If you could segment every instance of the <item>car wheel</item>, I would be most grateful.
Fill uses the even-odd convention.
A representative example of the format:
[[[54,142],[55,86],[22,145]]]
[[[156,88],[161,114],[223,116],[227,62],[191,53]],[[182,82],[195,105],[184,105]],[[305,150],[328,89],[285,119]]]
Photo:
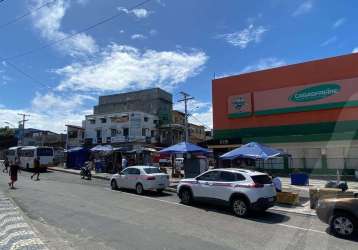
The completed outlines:
[[[113,190],[117,190],[118,188],[117,184],[115,180],[112,180],[111,183],[111,189]]]
[[[347,213],[341,212],[335,214],[331,220],[330,227],[331,231],[336,235],[344,238],[348,238],[352,237],[355,231],[357,231],[358,224],[356,219],[354,217]]]
[[[193,198],[190,189],[186,188],[181,190],[180,191],[179,196],[182,203],[186,205],[189,205],[192,201]]]
[[[136,193],[139,195],[143,194],[144,190],[143,189],[143,185],[139,183],[136,185]]]
[[[157,193],[162,194],[164,190],[165,189],[157,189]]]
[[[249,211],[249,207],[247,203],[247,202],[240,198],[234,198],[232,202],[232,210],[235,215],[239,217],[245,217],[247,216]]]

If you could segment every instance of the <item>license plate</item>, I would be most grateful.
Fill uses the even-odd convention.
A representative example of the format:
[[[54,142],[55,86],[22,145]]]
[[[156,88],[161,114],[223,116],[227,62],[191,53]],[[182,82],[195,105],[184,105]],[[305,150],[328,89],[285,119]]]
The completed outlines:
[[[274,201],[274,199],[275,198],[271,197],[269,198],[268,199],[269,203],[270,202]]]

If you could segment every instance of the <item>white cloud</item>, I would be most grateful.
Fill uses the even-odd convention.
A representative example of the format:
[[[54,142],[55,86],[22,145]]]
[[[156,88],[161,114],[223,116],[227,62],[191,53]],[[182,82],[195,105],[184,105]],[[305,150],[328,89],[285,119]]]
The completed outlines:
[[[336,36],[332,36],[334,37],[331,37],[320,44],[320,46],[324,47],[325,46],[329,45],[336,42],[337,41],[337,37]]]
[[[346,18],[341,18],[337,20],[336,21],[332,26],[332,28],[337,28],[341,26],[346,22]]]
[[[358,53],[358,47],[357,47],[353,49],[352,53]]]
[[[131,37],[131,39],[136,40],[142,40],[147,38],[145,35],[141,34],[133,34]]]
[[[297,16],[309,13],[312,10],[313,6],[313,1],[307,0],[309,1],[306,1],[300,4],[297,8],[292,14],[292,16],[296,17]]]
[[[201,112],[196,112],[192,114],[193,115],[189,117],[189,122],[199,125],[203,125],[207,128],[205,129],[212,129],[213,127],[213,117],[212,106],[205,111]]]
[[[147,10],[143,8],[138,8],[131,10],[126,9],[128,8],[123,7],[120,7],[116,8],[120,11],[121,11],[127,14],[132,14],[138,18],[145,18],[149,16],[150,12]]]
[[[139,88],[145,88],[155,86],[170,89],[189,78],[198,74],[208,59],[208,57],[204,52],[196,51],[189,53],[178,51],[162,51],[148,50],[142,51],[136,48],[122,45],[112,44],[102,51],[97,60],[87,61],[83,63],[75,63],[55,71],[65,78],[56,89],[61,90],[80,90],[85,91],[96,90],[103,91],[114,90],[118,91]]]
[[[229,43],[234,46],[237,46],[243,49],[247,47],[249,43],[259,43],[261,40],[262,36],[268,29],[262,26],[255,27],[252,23],[248,27],[242,30],[232,33],[222,34],[217,36],[217,38],[223,38]]]
[[[0,105],[0,121],[7,121],[17,126],[19,119],[18,113],[25,113],[30,115],[29,120],[26,124],[27,127],[53,131],[54,132],[63,133],[65,129],[65,124],[69,124],[80,125],[85,116],[91,113],[92,111],[84,107],[85,100],[92,99],[92,97],[81,95],[76,95],[76,94],[64,96],[57,96],[53,93],[48,93],[44,95],[37,93],[32,102],[31,108],[25,109],[13,109],[7,108],[3,105]]]
[[[273,57],[268,57],[270,58],[264,58],[260,59],[257,63],[250,65],[246,66],[240,73],[244,73],[261,70],[278,67],[282,66],[287,64],[284,60]]]
[[[212,106],[210,102],[206,102],[194,99],[188,102],[188,112],[190,116],[188,117],[189,122],[198,125],[203,125],[208,129],[213,127],[212,114]],[[183,112],[184,112],[184,102],[175,102],[173,106],[173,110],[177,110]]]
[[[133,11],[132,11],[135,16],[139,18],[144,18],[148,16],[149,14],[149,13],[146,9],[142,8],[138,8],[140,9],[133,9]]]
[[[67,10],[70,6],[70,2],[67,0],[58,0],[42,8],[38,11],[33,13],[32,16],[34,27],[40,32],[41,36],[50,41],[60,40],[70,35],[75,31],[68,33],[61,31],[61,23],[65,15]],[[72,56],[74,56],[94,53],[98,50],[95,40],[90,36],[86,34],[82,33],[64,41],[55,46],[60,50]],[[46,0],[32,0],[32,8],[35,8],[39,6],[44,4]]]

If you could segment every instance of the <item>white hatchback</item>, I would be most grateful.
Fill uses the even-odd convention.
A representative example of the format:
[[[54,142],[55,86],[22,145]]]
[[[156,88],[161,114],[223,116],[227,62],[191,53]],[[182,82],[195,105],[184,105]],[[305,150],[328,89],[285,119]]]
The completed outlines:
[[[133,166],[125,169],[118,174],[115,174],[112,176],[110,181],[112,189],[124,188],[125,189],[132,189],[136,190],[137,194],[142,194],[146,190],[150,190],[154,191],[161,192],[169,186],[169,175],[161,172],[159,168],[151,166]]]
[[[207,171],[195,178],[185,179],[181,180],[177,188],[177,193],[183,204],[189,204],[192,200],[203,201],[213,203],[222,203],[231,206],[235,215],[242,217],[246,216],[250,210],[265,210],[274,205],[276,198],[276,192],[271,179],[267,174],[255,171],[241,169],[230,168],[226,169],[216,169]]]

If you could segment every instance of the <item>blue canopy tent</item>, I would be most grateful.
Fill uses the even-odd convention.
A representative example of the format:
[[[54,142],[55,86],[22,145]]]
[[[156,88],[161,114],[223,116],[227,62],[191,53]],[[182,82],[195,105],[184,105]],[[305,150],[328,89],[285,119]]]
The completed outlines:
[[[209,150],[193,144],[186,142],[182,142],[164,149],[160,150],[159,153],[168,154],[179,154],[194,153],[208,154]],[[207,165],[200,164],[201,159],[196,159],[192,158],[189,160],[185,159],[184,162],[184,169],[185,177],[189,178],[192,177],[196,176],[207,169]],[[176,168],[176,175],[179,174],[181,175],[180,171]],[[173,170],[172,175],[173,177],[174,170],[175,168],[173,164]]]
[[[113,151],[113,147],[110,145],[98,145],[90,149],[93,152],[100,152],[109,153]]]
[[[276,157],[284,156],[288,156],[288,154],[282,151],[263,145],[256,142],[250,142],[240,147],[228,152],[218,158],[225,160],[232,160],[238,158],[247,158],[257,160],[255,159],[260,159],[265,160]]]
[[[77,147],[64,151],[67,153],[66,163],[66,167],[68,168],[79,169],[83,166],[84,166],[85,162],[89,160],[90,152],[87,148]]]
[[[174,154],[189,153],[203,153],[205,154],[209,152],[208,149],[203,148],[194,144],[193,144],[186,142],[182,142],[175,145],[163,149],[158,152],[161,153]]]

